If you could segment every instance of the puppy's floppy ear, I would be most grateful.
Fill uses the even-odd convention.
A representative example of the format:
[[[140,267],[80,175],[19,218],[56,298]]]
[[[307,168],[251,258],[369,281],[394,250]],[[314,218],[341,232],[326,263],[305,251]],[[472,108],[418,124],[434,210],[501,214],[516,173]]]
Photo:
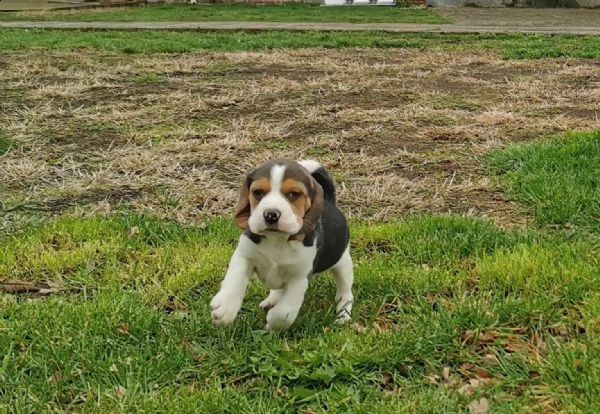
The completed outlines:
[[[253,170],[248,170],[245,175],[235,212],[235,221],[238,227],[244,230],[248,228],[248,222],[251,212],[251,208],[249,198],[249,189],[252,181],[251,177]]]
[[[306,212],[303,219],[303,223],[302,232],[306,234],[314,231],[320,218],[323,208],[324,197],[323,196],[323,190],[321,186],[315,179],[311,177],[312,181],[311,196],[311,203],[310,207]]]

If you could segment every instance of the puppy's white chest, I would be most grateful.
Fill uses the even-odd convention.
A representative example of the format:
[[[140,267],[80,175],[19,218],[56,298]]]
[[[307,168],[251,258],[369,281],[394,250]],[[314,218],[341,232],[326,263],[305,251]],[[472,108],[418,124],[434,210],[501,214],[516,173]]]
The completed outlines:
[[[274,262],[265,261],[262,263],[258,263],[255,269],[257,277],[262,283],[266,287],[270,289],[279,289],[283,288],[293,275],[294,273],[289,271],[288,266],[282,266]]]
[[[282,289],[288,281],[294,278],[301,277],[307,277],[312,268],[313,261],[316,253],[316,248],[303,246],[301,243],[295,242],[272,243],[267,240],[263,240],[257,247],[253,260],[258,279],[269,289]]]

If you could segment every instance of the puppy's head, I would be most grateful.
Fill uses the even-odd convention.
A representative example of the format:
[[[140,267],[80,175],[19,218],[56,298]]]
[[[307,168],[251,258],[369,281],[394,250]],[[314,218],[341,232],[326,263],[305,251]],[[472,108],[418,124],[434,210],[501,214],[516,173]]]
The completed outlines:
[[[243,229],[249,228],[252,233],[264,235],[270,232],[279,232],[290,236],[314,230],[323,208],[323,191],[321,187],[304,167],[295,161],[284,159],[275,159],[267,162],[247,173],[243,183],[236,211],[235,219],[238,226]]]

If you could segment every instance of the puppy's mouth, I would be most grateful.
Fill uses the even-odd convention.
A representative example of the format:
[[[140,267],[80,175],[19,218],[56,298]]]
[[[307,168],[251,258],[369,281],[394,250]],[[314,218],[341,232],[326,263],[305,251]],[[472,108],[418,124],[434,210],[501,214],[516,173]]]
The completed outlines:
[[[265,233],[286,233],[286,232],[282,230],[276,225],[266,225],[266,227],[264,230]]]
[[[290,232],[285,230],[281,228],[276,224],[271,225],[265,224],[265,228],[261,230],[262,235],[263,234],[271,234],[290,235]]]

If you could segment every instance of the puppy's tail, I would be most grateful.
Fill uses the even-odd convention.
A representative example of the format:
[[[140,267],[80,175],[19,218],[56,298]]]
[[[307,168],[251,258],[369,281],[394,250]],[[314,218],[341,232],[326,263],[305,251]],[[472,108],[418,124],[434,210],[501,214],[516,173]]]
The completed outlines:
[[[336,185],[334,180],[330,173],[318,162],[314,160],[303,160],[299,162],[303,167],[307,169],[313,178],[320,184],[323,189],[324,199],[336,204]]]

